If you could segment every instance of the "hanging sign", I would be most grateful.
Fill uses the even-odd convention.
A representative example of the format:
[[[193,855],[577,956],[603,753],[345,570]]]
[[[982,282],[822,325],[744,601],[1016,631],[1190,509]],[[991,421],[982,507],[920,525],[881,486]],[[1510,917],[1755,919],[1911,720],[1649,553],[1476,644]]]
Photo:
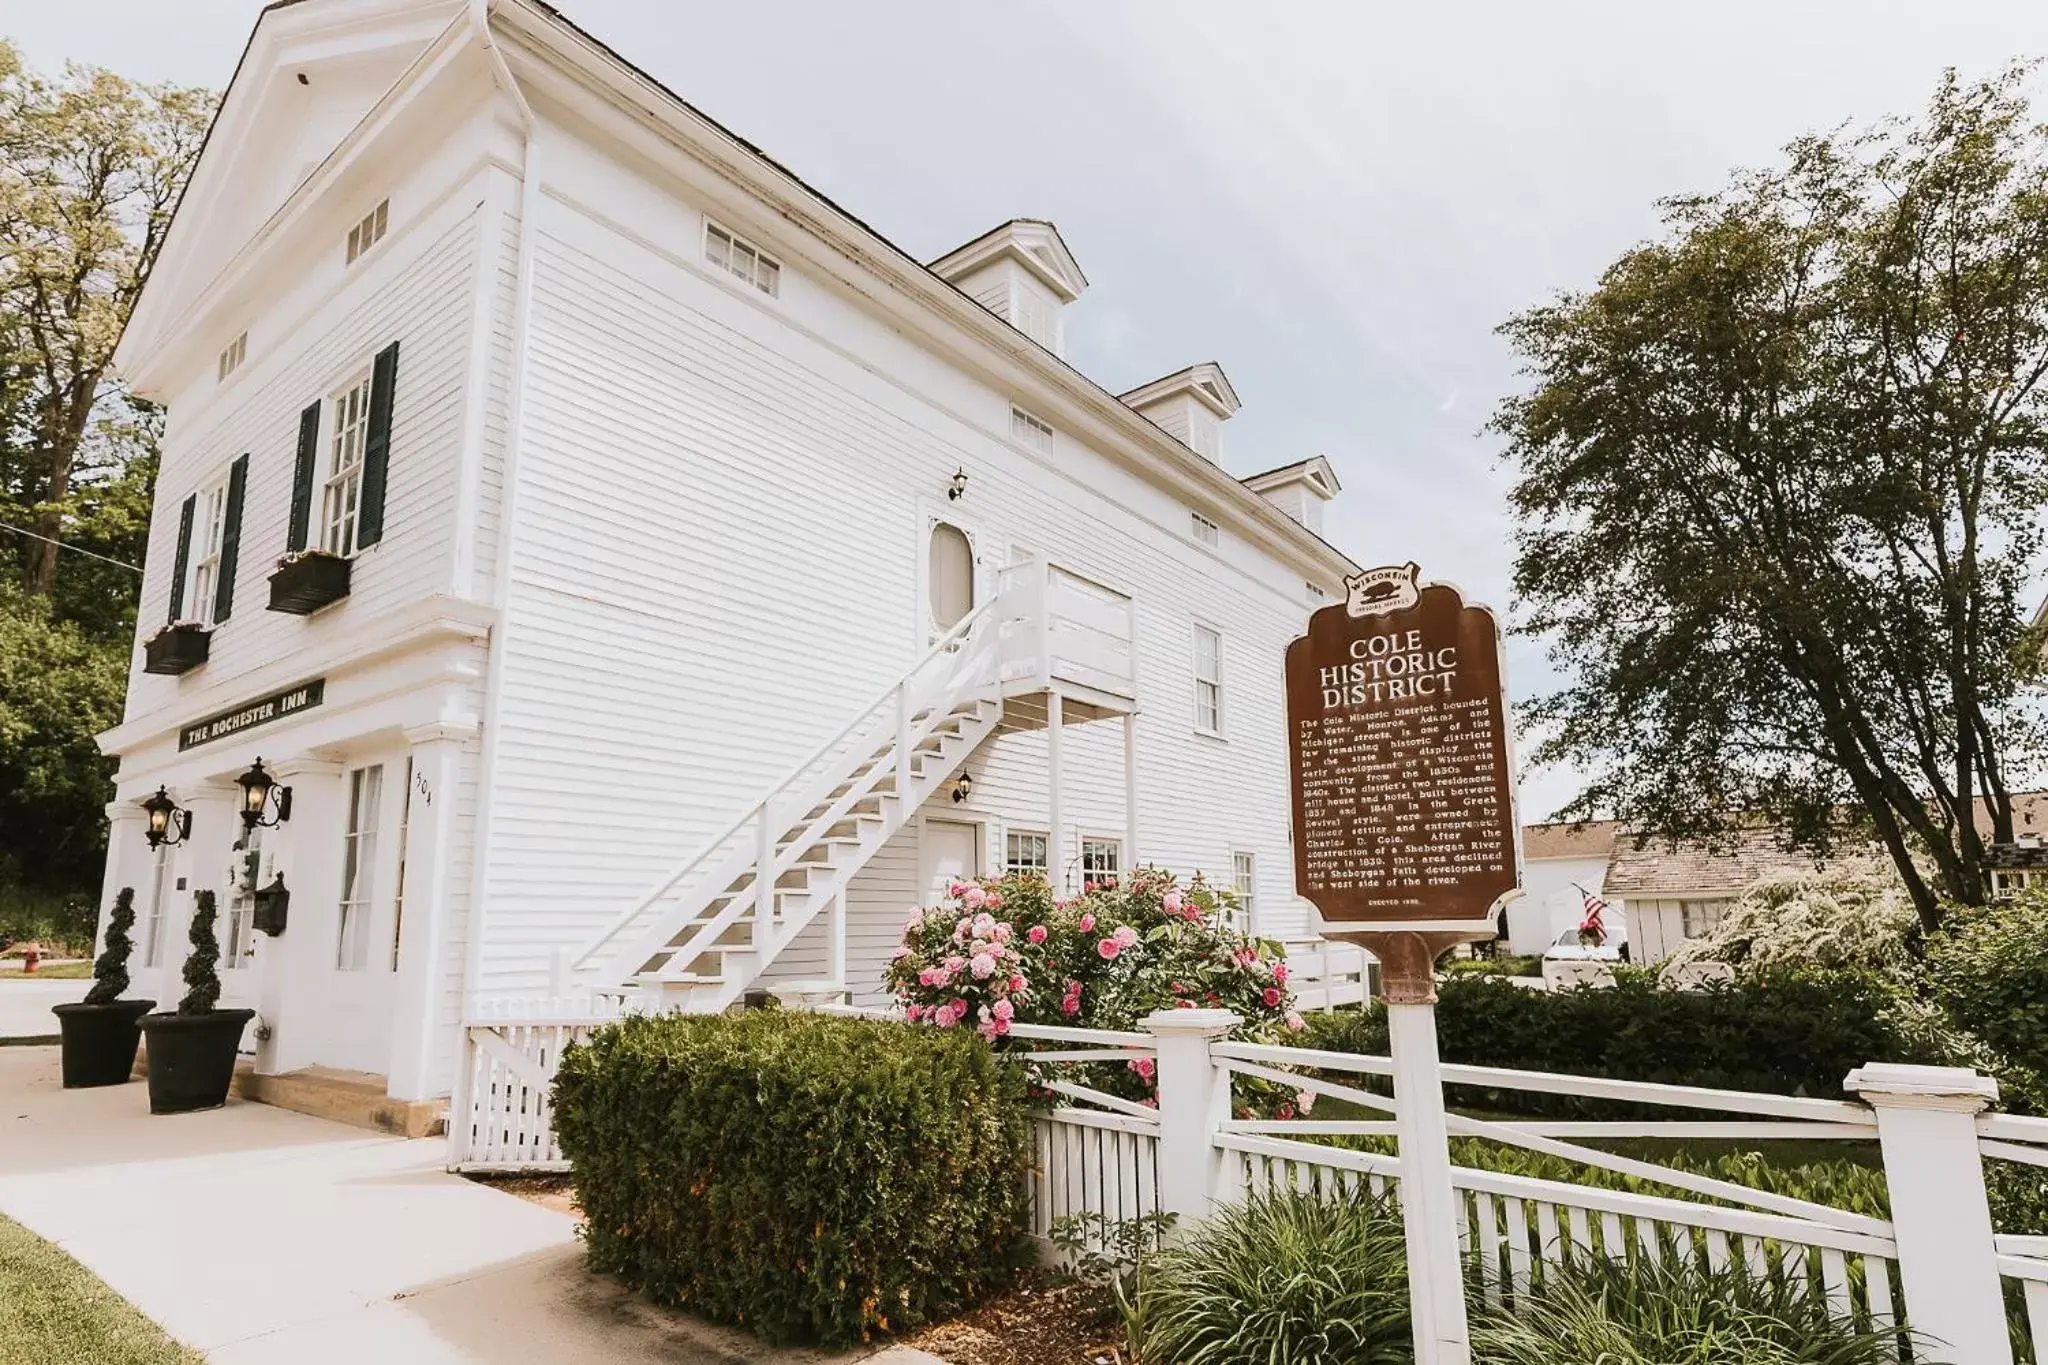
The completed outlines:
[[[1347,581],[1347,601],[1314,612],[1307,635],[1291,642],[1285,657],[1293,793],[1297,892],[1319,908],[1329,936],[1363,943],[1379,957],[1389,1000],[1433,1000],[1433,959],[1452,943],[1495,937],[1498,914],[1520,891],[1518,841],[1499,628],[1487,607],[1468,605],[1450,584],[1420,584],[1417,564],[1370,570]]]
[[[184,727],[180,730],[179,749],[183,751],[319,706],[324,700],[324,678],[318,678],[242,704]]]

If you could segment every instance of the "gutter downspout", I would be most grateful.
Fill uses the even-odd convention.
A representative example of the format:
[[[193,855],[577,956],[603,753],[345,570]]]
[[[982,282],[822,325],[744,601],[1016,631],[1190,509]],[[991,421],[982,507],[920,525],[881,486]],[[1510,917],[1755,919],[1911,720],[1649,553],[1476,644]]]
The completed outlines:
[[[499,513],[499,532],[491,600],[497,614],[489,639],[478,778],[478,808],[473,835],[472,872],[461,997],[463,1019],[458,1020],[457,1062],[483,967],[485,913],[492,828],[493,788],[497,760],[511,572],[517,530],[518,456],[523,424],[523,398],[528,357],[540,180],[535,117],[490,31],[490,13],[500,0],[468,0],[469,22],[492,68],[493,83],[509,95],[524,131],[524,149],[514,298],[511,325],[507,412]],[[451,1137],[467,1120],[466,1113],[451,1113]],[[463,1078],[458,1075],[458,1100]]]

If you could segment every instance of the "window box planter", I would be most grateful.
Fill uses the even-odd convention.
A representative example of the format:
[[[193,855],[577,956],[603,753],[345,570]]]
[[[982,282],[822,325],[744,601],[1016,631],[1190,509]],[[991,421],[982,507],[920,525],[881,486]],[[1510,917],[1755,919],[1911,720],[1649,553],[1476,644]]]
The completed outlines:
[[[185,621],[166,625],[145,643],[145,673],[179,676],[205,662],[209,657],[210,630],[199,622]]]
[[[349,595],[351,561],[323,551],[307,551],[281,560],[269,580],[269,609],[306,616]]]

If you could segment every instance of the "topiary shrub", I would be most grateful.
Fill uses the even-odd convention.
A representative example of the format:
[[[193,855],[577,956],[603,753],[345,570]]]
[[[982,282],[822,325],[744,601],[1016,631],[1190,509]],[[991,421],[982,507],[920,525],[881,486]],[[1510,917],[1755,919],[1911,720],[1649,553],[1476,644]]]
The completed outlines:
[[[113,1003],[126,991],[130,983],[126,964],[134,946],[130,934],[135,918],[132,888],[120,888],[110,912],[104,948],[94,964],[94,984],[84,998],[83,1003],[93,1005]]]
[[[217,907],[215,893],[210,890],[199,890],[195,898],[195,911],[190,924],[188,938],[190,949],[182,969],[182,978],[188,988],[177,1009],[179,1015],[199,1015],[212,1013],[218,1001],[221,987],[217,972],[219,948],[216,932]]]
[[[1403,1224],[1392,1198],[1363,1195],[1347,1202],[1286,1191],[1223,1207],[1166,1248],[1142,1258],[1134,1292],[1123,1304],[1127,1339],[1139,1365],[1382,1365],[1409,1365],[1413,1347]]]
[[[553,1088],[553,1121],[584,1211],[590,1264],[667,1305],[747,1327],[771,1343],[810,1340],[841,1346],[913,1327],[1005,1284],[1028,1257],[1026,1175],[1030,1162],[1024,1078],[970,1031],[921,1029],[885,1022],[766,1010],[734,1015],[632,1017],[565,1051]]]

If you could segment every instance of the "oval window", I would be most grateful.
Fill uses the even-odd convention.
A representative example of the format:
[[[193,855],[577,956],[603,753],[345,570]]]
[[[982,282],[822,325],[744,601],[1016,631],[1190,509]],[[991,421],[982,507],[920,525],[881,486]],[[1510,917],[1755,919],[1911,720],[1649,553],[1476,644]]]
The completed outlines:
[[[948,523],[938,522],[933,525],[930,536],[928,570],[928,597],[933,623],[941,631],[949,629],[967,615],[973,605],[974,585],[973,553],[971,543],[963,531]]]

